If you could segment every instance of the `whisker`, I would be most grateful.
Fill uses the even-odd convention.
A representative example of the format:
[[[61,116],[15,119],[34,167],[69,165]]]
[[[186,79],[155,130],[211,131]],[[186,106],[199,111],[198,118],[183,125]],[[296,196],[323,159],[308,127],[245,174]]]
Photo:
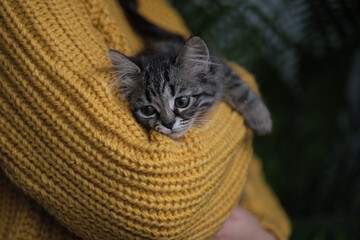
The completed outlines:
[[[200,129],[204,127],[206,125],[202,124],[195,123],[191,126],[197,129]]]
[[[194,122],[198,122],[209,123],[216,123],[216,121],[207,119],[194,119]]]
[[[203,127],[207,125],[213,126],[217,126],[218,125],[215,121],[211,120],[201,119],[194,119],[193,124],[194,125],[201,127]]]
[[[180,142],[170,137],[171,136],[163,135],[166,137],[170,140],[179,145],[183,146],[186,144],[181,142]]]
[[[198,121],[211,122],[215,122],[215,120],[211,120],[206,118],[195,118],[194,121]]]
[[[209,61],[198,59],[193,59],[189,61],[193,62],[191,63],[198,64],[196,63],[204,64],[208,64],[216,66],[221,66],[221,64],[216,63]]]

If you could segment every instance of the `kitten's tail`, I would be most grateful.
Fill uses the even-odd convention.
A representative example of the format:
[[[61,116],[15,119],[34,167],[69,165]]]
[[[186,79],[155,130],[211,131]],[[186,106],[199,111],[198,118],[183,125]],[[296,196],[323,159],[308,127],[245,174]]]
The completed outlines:
[[[118,0],[125,13],[127,18],[130,23],[132,27],[140,36],[144,38],[146,44],[151,45],[159,41],[179,41],[184,42],[184,38],[177,34],[171,33],[164,29],[152,23],[145,18],[139,14],[138,10],[137,1],[135,0]]]

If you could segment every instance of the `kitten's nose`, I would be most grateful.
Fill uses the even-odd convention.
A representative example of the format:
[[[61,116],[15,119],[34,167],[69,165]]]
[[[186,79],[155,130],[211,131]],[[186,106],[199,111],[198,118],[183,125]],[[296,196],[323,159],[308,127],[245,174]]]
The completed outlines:
[[[163,122],[162,121],[162,125],[171,130],[172,130],[174,123],[176,122],[174,121],[170,122],[167,123]]]

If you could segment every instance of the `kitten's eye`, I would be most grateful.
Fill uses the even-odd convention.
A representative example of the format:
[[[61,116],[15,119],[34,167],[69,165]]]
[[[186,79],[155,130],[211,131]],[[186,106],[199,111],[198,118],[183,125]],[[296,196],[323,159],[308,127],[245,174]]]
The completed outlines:
[[[156,110],[153,106],[149,105],[147,106],[145,106],[140,109],[142,113],[146,116],[150,116],[154,114],[156,111]]]
[[[188,106],[190,102],[190,100],[189,96],[182,96],[175,99],[175,106],[179,108],[184,108]]]

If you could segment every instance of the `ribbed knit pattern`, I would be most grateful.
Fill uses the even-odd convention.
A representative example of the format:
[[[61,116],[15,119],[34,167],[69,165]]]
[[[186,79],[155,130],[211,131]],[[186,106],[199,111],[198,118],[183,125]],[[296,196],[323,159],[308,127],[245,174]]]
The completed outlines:
[[[75,239],[69,230],[84,239],[208,239],[217,232],[236,204],[246,182],[248,167],[252,158],[252,133],[245,126],[241,116],[222,103],[210,115],[212,122],[200,129],[193,129],[177,143],[154,131],[149,142],[147,135],[132,117],[127,104],[116,92],[109,92],[113,74],[106,70],[111,64],[107,57],[108,48],[113,47],[128,55],[134,54],[142,48],[143,44],[130,27],[116,1],[96,0],[20,1],[0,1],[0,166],[5,175],[1,173],[0,193],[5,194],[0,196],[0,236],[11,234],[25,234],[11,239]],[[188,32],[183,26],[182,21],[166,2],[142,0],[139,9],[146,17],[167,29],[187,36]],[[275,201],[273,212],[285,230],[277,235],[284,239],[289,234],[288,221],[274,197],[269,195],[268,201]],[[239,67],[238,72],[256,89],[253,79]],[[19,221],[17,216],[25,216]],[[271,224],[266,227],[273,230]]]
[[[79,239],[56,221],[43,210],[38,204],[31,200],[23,193],[16,188],[5,176],[1,171],[0,174],[0,240],[13,240],[19,239],[23,240],[27,239],[31,240],[35,239],[58,240],[70,240]]]

